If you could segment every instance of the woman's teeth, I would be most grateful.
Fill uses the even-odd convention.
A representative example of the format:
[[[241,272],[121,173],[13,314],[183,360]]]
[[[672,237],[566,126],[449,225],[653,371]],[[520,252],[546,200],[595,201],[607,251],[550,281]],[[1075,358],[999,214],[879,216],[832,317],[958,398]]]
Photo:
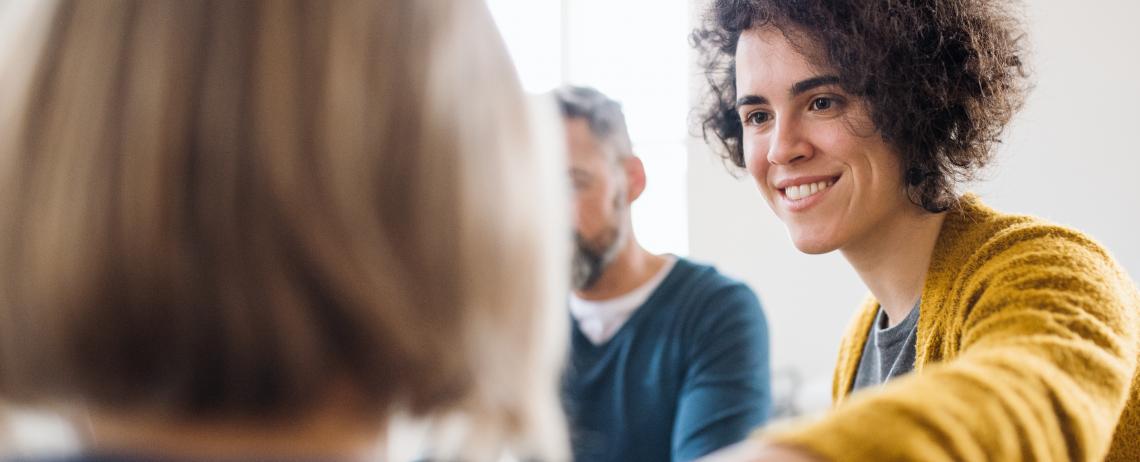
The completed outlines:
[[[829,180],[795,186],[790,186],[785,189],[785,194],[788,199],[795,201],[809,197],[831,186],[833,182]]]

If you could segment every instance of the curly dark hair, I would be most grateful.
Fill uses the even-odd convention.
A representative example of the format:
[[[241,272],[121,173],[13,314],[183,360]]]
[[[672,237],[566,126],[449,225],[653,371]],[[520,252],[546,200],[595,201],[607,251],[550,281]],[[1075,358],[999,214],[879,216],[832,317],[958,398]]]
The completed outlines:
[[[881,136],[900,153],[910,200],[930,212],[941,212],[956,204],[955,184],[968,180],[991,160],[994,147],[1010,119],[1021,107],[1030,87],[1020,22],[1013,1],[991,0],[715,0],[704,18],[704,24],[693,32],[690,40],[700,53],[700,61],[711,89],[706,103],[697,111],[706,142],[714,138],[723,149],[722,157],[743,169],[742,124],[736,109],[735,54],[740,33],[753,28],[773,25],[784,33],[809,59],[836,71],[842,89],[867,101],[870,119]]]

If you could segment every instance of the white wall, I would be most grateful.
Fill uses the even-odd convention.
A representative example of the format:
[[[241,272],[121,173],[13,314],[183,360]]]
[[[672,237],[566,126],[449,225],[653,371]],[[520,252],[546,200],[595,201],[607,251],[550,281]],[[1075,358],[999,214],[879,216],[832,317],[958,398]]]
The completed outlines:
[[[647,180],[646,189],[632,207],[633,225],[640,243],[651,252],[687,255],[689,241],[683,204],[685,200],[686,139],[688,107],[686,93],[687,8],[684,2],[652,0],[564,0],[565,72],[566,83],[593,86],[622,103],[635,153],[645,163]],[[645,20],[645,11],[653,11],[652,20]]]
[[[563,83],[592,86],[623,104],[635,153],[644,161],[647,172],[647,187],[632,209],[633,224],[641,244],[653,252],[686,255],[688,251],[687,219],[682,205],[686,200],[686,144],[688,104],[686,69],[688,10],[687,3],[646,0],[489,0],[488,4],[519,72],[524,88],[529,92],[543,93]],[[653,10],[653,21],[642,21],[644,11]]]
[[[1107,246],[1135,278],[1140,272],[1140,147],[1140,29],[1133,24],[1140,15],[1140,3],[1133,0],[1104,0],[1093,2],[1074,2],[1066,0],[1035,0],[1025,7],[1036,85],[1023,112],[1015,119],[986,181],[966,188],[982,194],[984,200],[1001,210],[1038,215],[1086,231]],[[840,335],[866,289],[840,255],[806,256],[794,250],[781,223],[769,211],[750,179],[733,180],[700,139],[690,141],[688,187],[691,256],[716,263],[721,269],[750,283],[760,296],[769,316],[774,370],[796,369],[809,379],[804,406],[812,409],[826,403],[832,365]],[[698,70],[691,71],[693,89],[704,84]]]
[[[1037,85],[1025,109],[1009,132],[1008,143],[999,150],[999,163],[988,180],[974,188],[996,207],[1038,215],[1083,230],[1106,245],[1135,278],[1140,276],[1140,134],[1140,30],[1134,22],[1140,15],[1140,3],[1133,0],[1102,0],[1087,3],[1060,0],[1036,1],[1027,8]]]

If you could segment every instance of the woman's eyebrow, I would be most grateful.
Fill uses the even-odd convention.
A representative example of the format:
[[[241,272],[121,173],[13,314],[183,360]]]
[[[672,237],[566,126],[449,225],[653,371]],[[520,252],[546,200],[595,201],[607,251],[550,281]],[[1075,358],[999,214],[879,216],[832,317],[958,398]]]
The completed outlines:
[[[823,75],[806,79],[793,84],[788,93],[793,97],[822,86],[840,83],[837,75]],[[751,105],[768,104],[767,98],[756,95],[745,95],[736,100],[736,107],[739,108],[746,105]]]
[[[790,91],[791,96],[796,96],[821,86],[830,85],[839,83],[839,78],[835,75],[822,75],[803,80],[794,84],[791,88]]]
[[[739,98],[736,102],[736,106],[738,109],[743,106],[748,105],[752,105],[767,104],[768,100],[762,96],[752,95],[746,95]]]

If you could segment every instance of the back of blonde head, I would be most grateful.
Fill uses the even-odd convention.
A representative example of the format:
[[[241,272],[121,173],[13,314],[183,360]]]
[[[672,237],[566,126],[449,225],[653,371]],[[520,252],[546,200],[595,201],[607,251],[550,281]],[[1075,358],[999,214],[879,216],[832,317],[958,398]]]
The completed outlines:
[[[351,383],[366,399],[368,411],[383,416],[399,408],[419,417],[461,411],[481,434],[464,444],[492,452],[508,447],[549,460],[565,454],[555,388],[565,316],[561,309],[566,244],[559,169],[538,139],[510,63],[482,3],[476,0],[256,1],[31,1],[19,26],[0,32],[0,208],[0,399],[26,405],[77,405],[191,419],[201,416],[284,418],[316,401],[335,382]]]

